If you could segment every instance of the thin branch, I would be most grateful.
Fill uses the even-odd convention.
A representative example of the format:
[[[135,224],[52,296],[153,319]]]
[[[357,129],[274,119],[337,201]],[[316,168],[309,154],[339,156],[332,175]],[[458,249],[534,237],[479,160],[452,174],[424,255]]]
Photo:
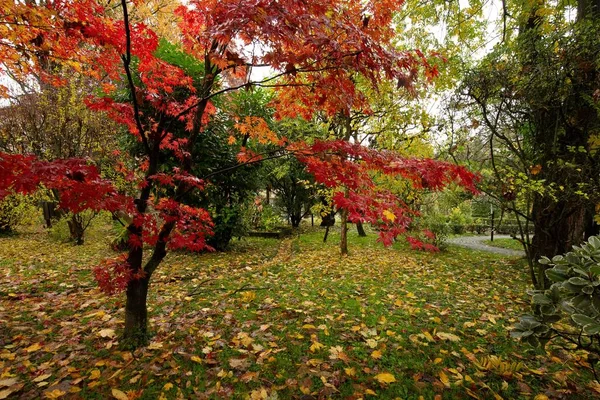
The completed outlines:
[[[127,4],[127,0],[121,0],[121,5],[123,12],[124,25],[125,29],[126,49],[126,53],[121,55],[121,57],[126,74],[129,87],[131,93],[131,97],[134,110],[134,117],[137,128],[142,140],[143,145],[149,155],[151,151],[147,138],[145,134],[139,114],[139,106],[136,94],[136,87],[133,78],[130,66],[131,60],[131,32]]]

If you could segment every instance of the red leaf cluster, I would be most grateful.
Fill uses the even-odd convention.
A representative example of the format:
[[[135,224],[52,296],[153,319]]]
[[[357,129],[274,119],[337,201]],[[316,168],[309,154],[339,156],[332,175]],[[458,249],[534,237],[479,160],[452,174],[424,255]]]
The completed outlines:
[[[465,168],[454,164],[428,159],[405,158],[391,151],[377,150],[345,141],[317,141],[313,145],[301,147],[297,145],[293,147],[301,161],[306,165],[309,172],[314,175],[316,181],[328,187],[337,189],[332,199],[337,207],[348,211],[348,217],[351,222],[368,222],[377,226],[379,230],[379,240],[386,245],[391,245],[396,237],[406,231],[417,212],[413,210],[400,198],[391,192],[378,187],[375,180],[379,173],[408,180],[415,189],[439,190],[451,183],[455,183],[474,193],[478,192],[475,186],[478,177]],[[436,246],[429,246],[416,239],[409,242],[414,246],[432,251]]]
[[[17,155],[0,153],[0,200],[12,193],[29,194],[37,190],[42,186],[47,189],[58,191],[60,200],[59,206],[63,209],[76,213],[86,210],[92,210],[96,211],[105,210],[113,212],[118,211],[132,213],[134,209],[132,197],[118,193],[110,181],[101,178],[97,168],[82,159],[72,159],[49,161],[41,161],[32,156]]]

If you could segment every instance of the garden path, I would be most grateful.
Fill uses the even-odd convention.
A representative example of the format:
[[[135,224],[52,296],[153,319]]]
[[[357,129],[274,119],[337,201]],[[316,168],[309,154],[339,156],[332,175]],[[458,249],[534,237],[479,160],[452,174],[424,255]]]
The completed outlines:
[[[448,243],[476,250],[483,251],[511,256],[523,256],[525,255],[524,251],[520,251],[491,246],[482,242],[489,239],[489,235],[479,235],[475,236],[460,236],[447,239]],[[494,238],[500,239],[509,238],[512,236],[508,235],[495,235]]]

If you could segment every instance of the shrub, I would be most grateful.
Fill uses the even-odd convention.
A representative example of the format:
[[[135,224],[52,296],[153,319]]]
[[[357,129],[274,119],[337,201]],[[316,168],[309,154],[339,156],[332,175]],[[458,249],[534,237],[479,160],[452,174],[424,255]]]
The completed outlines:
[[[33,205],[31,199],[22,195],[15,194],[8,196],[1,201],[0,202],[0,233],[4,234],[13,232],[17,226],[29,216],[32,212]]]
[[[560,337],[572,344],[573,348],[588,350],[590,362],[597,362],[600,351],[600,238],[591,236],[588,241],[580,247],[574,245],[572,251],[564,255],[555,256],[551,260],[545,257],[538,261],[542,264],[550,267],[545,271],[546,276],[552,283],[549,289],[532,293],[533,313],[522,317],[519,323],[515,325],[512,336],[520,339],[534,346],[545,346],[551,338]]]

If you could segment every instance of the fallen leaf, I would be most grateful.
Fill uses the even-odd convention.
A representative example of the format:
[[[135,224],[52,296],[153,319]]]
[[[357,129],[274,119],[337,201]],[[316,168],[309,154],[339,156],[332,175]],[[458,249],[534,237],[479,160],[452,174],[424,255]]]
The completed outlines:
[[[101,375],[101,371],[97,369],[95,369],[91,371],[89,378],[90,380],[94,380],[98,379]]]
[[[66,394],[66,392],[59,389],[53,389],[55,390],[43,392],[45,393],[44,394],[45,398],[52,399],[56,399]]]
[[[393,374],[385,372],[387,373],[382,373],[375,375],[374,379],[383,384],[387,384],[395,382],[397,382]]]
[[[459,336],[450,333],[442,332],[437,332],[436,335],[439,339],[443,340],[447,340],[453,342],[457,342],[461,340]]]
[[[99,336],[105,338],[115,338],[116,336],[114,329],[111,329],[107,328],[99,331]]]
[[[0,391],[0,400],[2,400],[7,399],[9,395],[11,395],[14,391],[13,389],[9,388]]]
[[[448,376],[442,371],[440,371],[439,374],[440,381],[447,387],[449,388],[450,386],[450,382]]]
[[[36,343],[30,346],[25,349],[28,353],[34,352],[40,350],[42,347],[40,343]]]
[[[113,388],[111,391],[113,397],[117,399],[118,400],[129,400],[129,398],[126,393],[118,389]]]
[[[41,382],[52,376],[52,374],[44,374],[39,376],[34,379],[33,378],[33,382]]]
[[[0,380],[0,387],[8,387],[13,385],[18,382],[18,379],[16,378],[7,378],[9,379],[4,379]]]
[[[375,359],[379,359],[383,356],[382,355],[381,351],[377,350],[376,350],[371,353],[371,357]]]

